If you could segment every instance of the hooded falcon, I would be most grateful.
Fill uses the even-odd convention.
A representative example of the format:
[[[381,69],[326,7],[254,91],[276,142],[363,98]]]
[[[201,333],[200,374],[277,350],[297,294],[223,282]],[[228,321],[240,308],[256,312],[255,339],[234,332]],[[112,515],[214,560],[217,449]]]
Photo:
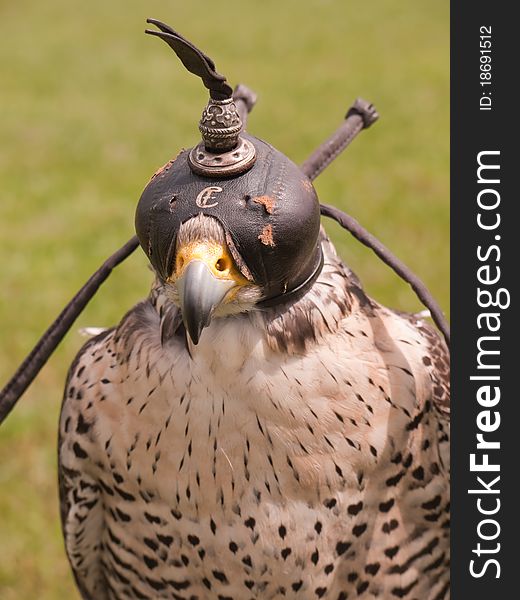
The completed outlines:
[[[128,312],[119,325],[93,338],[81,349],[69,372],[60,421],[59,466],[62,523],[67,552],[82,599],[163,599],[196,600],[405,598],[412,600],[440,600],[449,596],[449,431],[448,350],[436,331],[419,317],[387,309],[367,296],[355,274],[342,262],[320,224],[319,202],[311,182],[294,163],[267,143],[242,132],[231,96],[210,60],[169,27],[159,23],[160,35],[203,80],[211,97],[200,124],[203,140],[195,149],[183,151],[154,175],[142,194],[136,213],[137,238],[156,272],[150,296]]]

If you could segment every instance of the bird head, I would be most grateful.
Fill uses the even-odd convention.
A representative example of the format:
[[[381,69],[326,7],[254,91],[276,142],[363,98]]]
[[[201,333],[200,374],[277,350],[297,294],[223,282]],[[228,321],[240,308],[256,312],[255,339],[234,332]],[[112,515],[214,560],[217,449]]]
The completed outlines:
[[[195,148],[182,151],[154,174],[142,194],[137,208],[135,224],[138,238],[158,276],[172,292],[172,297],[180,306],[185,326],[193,342],[198,343],[203,328],[209,325],[212,318],[288,301],[306,290],[319,274],[323,260],[319,241],[320,213],[319,201],[310,179],[288,158],[269,144],[244,132],[240,115],[225,77],[216,72],[213,61],[169,26],[155,20],[148,20],[159,28],[147,31],[168,43],[188,70],[201,78],[210,96],[199,123],[202,140]]]
[[[173,298],[179,304],[186,328],[193,342],[197,343],[203,328],[209,324],[212,318],[288,301],[306,290],[321,271],[322,255],[319,240],[320,215],[318,199],[310,180],[285,156],[263,141],[247,135],[247,141],[255,147],[256,161],[246,172],[226,177],[207,177],[194,171],[189,160],[190,150],[184,151],[154,175],[142,194],[136,213],[136,229],[139,240],[158,276],[172,290]]]

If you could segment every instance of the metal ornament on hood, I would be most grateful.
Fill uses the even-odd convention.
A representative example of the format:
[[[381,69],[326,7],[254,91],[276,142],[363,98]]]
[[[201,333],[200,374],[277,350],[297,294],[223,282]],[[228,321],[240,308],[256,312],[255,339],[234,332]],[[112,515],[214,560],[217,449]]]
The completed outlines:
[[[202,141],[189,152],[189,161],[191,169],[197,174],[210,177],[224,177],[238,174],[250,169],[256,159],[256,154],[254,145],[242,135],[243,124],[234,101],[232,97],[221,100],[210,98],[207,105],[203,111],[199,126],[202,137]]]
[[[202,140],[195,148],[182,152],[155,174],[143,192],[137,207],[135,225],[140,243],[161,279],[166,280],[171,274],[175,259],[176,238],[181,224],[202,213],[216,219],[223,227],[230,252],[238,268],[246,279],[262,287],[264,291],[263,305],[286,301],[307,288],[319,274],[323,259],[318,239],[320,224],[320,205],[312,183],[299,167],[266,142],[244,133],[241,118],[224,77],[216,72],[213,61],[172,29],[158,21],[151,20],[161,31],[146,30],[167,42],[188,69],[202,79],[211,94],[199,124]]]
[[[204,109],[199,124],[202,140],[190,153],[189,160],[192,170],[201,175],[211,177],[231,176],[249,169],[255,161],[255,147],[241,135],[243,123],[233,98],[233,91],[224,77],[216,71],[214,62],[206,55],[180,34],[167,25],[155,19],[147,19],[147,22],[157,26],[159,31],[147,29],[146,33],[160,37],[172,48],[188,70],[201,78],[210,95],[208,103]]]

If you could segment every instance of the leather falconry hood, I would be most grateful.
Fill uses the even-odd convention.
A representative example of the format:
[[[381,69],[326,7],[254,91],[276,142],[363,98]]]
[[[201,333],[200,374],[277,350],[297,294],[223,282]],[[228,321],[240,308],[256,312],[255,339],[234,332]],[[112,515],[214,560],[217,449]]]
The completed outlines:
[[[146,31],[164,39],[174,50],[188,70],[200,76],[210,91],[210,98],[199,125],[203,140],[196,148],[181,152],[154,175],[143,192],[137,207],[135,225],[139,242],[161,279],[166,280],[171,274],[175,260],[176,237],[182,223],[199,214],[204,214],[216,219],[223,227],[230,252],[244,277],[264,288],[264,305],[285,301],[298,292],[302,292],[318,277],[322,264],[321,246],[318,241],[320,222],[320,208],[317,196],[311,181],[298,166],[266,142],[243,133],[242,122],[233,100],[231,87],[225,84],[225,78],[217,73],[211,60],[172,29],[160,22],[150,19],[161,31]]]

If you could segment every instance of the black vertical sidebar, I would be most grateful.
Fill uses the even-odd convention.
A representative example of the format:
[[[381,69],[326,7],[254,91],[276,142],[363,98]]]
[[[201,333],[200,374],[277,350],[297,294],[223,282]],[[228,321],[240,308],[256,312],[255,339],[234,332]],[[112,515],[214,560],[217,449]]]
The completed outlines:
[[[451,7],[451,247],[452,385],[452,600],[520,598],[520,565],[517,558],[520,533],[520,425],[518,406],[520,402],[520,315],[514,285],[520,274],[520,233],[516,208],[520,206],[519,190],[520,164],[517,88],[520,33],[511,3],[476,0],[453,0]]]

